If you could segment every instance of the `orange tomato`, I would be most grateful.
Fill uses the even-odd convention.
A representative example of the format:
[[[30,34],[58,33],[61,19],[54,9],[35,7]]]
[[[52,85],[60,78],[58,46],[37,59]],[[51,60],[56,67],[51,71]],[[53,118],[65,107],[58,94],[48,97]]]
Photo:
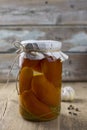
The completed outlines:
[[[50,62],[46,59],[44,59],[41,64],[42,70],[42,71],[47,79],[52,83],[56,86],[54,87],[59,87],[59,83],[61,86],[60,82],[61,84],[61,80],[62,68],[62,64],[60,60],[59,59],[55,61]]]
[[[51,111],[49,107],[45,104],[38,100],[32,91],[32,90],[28,91],[24,91],[24,94],[23,92],[21,96],[20,94],[20,100],[24,107],[26,111],[31,113],[35,115],[36,116],[43,118],[47,118],[46,119],[54,117],[54,115]]]
[[[58,105],[58,95],[57,88],[44,77],[44,75],[36,75],[38,76],[34,76],[32,80],[31,87],[32,85],[32,90],[35,94],[39,100],[50,106],[54,106]]]
[[[33,72],[31,68],[27,67],[25,67],[21,69],[19,76],[19,86],[20,94],[26,90],[29,90],[31,87],[31,81],[33,76]]]

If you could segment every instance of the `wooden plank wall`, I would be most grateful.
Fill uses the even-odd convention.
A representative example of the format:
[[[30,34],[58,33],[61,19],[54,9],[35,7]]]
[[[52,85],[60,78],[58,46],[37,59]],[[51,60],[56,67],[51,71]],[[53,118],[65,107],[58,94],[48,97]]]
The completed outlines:
[[[0,81],[3,81],[7,79],[7,74],[9,70],[15,56],[15,48],[10,43],[17,40],[25,40],[29,39],[48,40],[46,39],[54,40],[58,40],[62,42],[63,44],[62,51],[65,51],[70,57],[70,59],[63,64],[63,80],[66,81],[87,81],[87,61],[86,63],[87,55],[87,1],[85,0],[24,0],[26,1],[20,0],[14,0],[16,1],[10,0],[0,0],[0,63],[1,61],[0,68]],[[16,75],[17,66],[16,65],[11,73],[10,78],[11,76],[11,80],[14,80]]]
[[[24,0],[14,0],[16,1],[10,0],[0,0],[0,25],[14,25],[12,24],[21,25],[19,24],[27,25],[25,24],[34,25],[49,25],[70,24],[87,24],[87,1],[85,0]]]

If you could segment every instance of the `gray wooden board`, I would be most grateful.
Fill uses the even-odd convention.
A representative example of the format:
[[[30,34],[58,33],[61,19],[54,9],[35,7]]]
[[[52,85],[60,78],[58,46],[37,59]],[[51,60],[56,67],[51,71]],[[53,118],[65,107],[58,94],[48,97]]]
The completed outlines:
[[[19,0],[12,1],[14,0],[1,0],[0,3],[0,25],[18,25],[22,24],[24,25],[28,24],[33,25],[50,25],[67,24],[87,24],[87,1],[85,0],[51,0],[31,0],[27,0],[23,1]]]
[[[87,26],[11,26],[2,28],[1,26],[0,31],[0,70],[0,81],[6,81],[8,75],[7,75],[11,67],[11,66],[14,62],[14,60],[17,55],[15,52],[16,52],[16,48],[10,43],[12,43],[17,40],[21,41],[22,40],[34,39],[35,40],[57,40],[62,42],[62,51],[65,51],[69,56],[69,60],[65,61],[63,67],[63,80],[68,81],[73,80],[78,81],[76,80],[83,81],[87,81],[87,42]],[[13,69],[10,76],[11,80],[14,80],[17,75],[18,67],[18,59]]]
[[[12,1],[14,0],[0,0],[0,63],[1,61],[0,68],[0,81],[6,81],[7,77],[7,74],[13,62],[15,55],[14,53],[16,49],[10,44],[8,44],[14,42],[12,41],[21,40],[33,39],[48,40],[57,40],[62,41],[63,45],[62,49],[63,51],[76,52],[87,52],[87,5],[87,1],[85,0],[78,0],[80,1],[74,0],[49,0],[45,1],[41,0],[27,0],[23,1],[19,0]],[[64,65],[63,80],[74,80],[87,80],[87,76],[86,72],[87,72],[85,60],[87,56],[85,54],[85,59],[83,55],[83,54],[76,58],[75,54],[76,55],[80,55],[78,54],[80,53],[76,54],[72,53],[74,54],[69,54],[71,58],[73,61],[71,65],[69,64],[70,62],[69,60],[64,63]],[[13,70],[11,74],[11,80],[14,80],[16,76],[15,73],[16,75],[17,65]],[[83,66],[82,63],[78,68],[78,63],[80,62],[80,56],[84,64]],[[69,71],[67,71],[67,68],[69,68]],[[74,57],[75,59],[72,58]],[[77,76],[80,75],[79,77]]]
[[[4,53],[4,51],[6,51],[5,53],[11,53],[15,51],[14,48],[11,43],[17,40],[21,41],[23,40],[27,40],[31,39],[36,40],[56,40],[61,41],[63,45],[62,46],[62,50],[65,51],[74,51],[83,52],[81,51],[86,52],[87,50],[87,26],[81,25],[83,26],[76,25],[78,26],[70,26],[66,25],[62,26],[26,26],[28,25],[24,26],[19,26],[19,25],[17,26],[6,26],[0,27],[0,52]],[[12,49],[13,47],[13,51]]]
[[[87,53],[81,53],[77,52],[75,53],[71,52],[69,53],[68,51],[67,56],[68,54],[69,58],[68,60],[64,62],[63,67],[63,81],[87,81]]]
[[[71,53],[67,52],[66,53],[69,57],[69,59],[67,61],[63,62],[63,66],[62,77],[63,81],[87,81],[87,59],[86,61],[87,57],[87,53],[78,53],[80,52],[76,53],[70,52]],[[10,72],[11,67],[14,63],[14,60],[17,55],[13,54],[0,54],[0,60],[1,64],[0,67],[1,65],[0,72],[0,82],[6,82],[7,78],[8,79],[11,81],[17,80],[16,79],[19,69],[18,66],[18,59],[14,66],[9,76],[8,77],[9,70]]]
[[[86,82],[82,83],[78,82],[79,83],[71,83],[67,82],[69,83],[63,83],[62,85],[63,87],[68,86],[74,87],[76,95],[74,101],[72,102],[62,102],[61,105],[61,112],[60,116],[56,119],[48,122],[32,122],[24,120],[21,116],[19,112],[19,104],[17,92],[15,88],[15,83],[9,83],[9,85],[7,86],[4,84],[0,84],[0,130],[86,130],[87,128],[87,95],[86,97],[87,91],[87,84]],[[70,116],[69,111],[68,109],[69,105],[73,105],[75,108],[79,108],[79,110],[81,111],[77,112],[77,116],[71,115]]]

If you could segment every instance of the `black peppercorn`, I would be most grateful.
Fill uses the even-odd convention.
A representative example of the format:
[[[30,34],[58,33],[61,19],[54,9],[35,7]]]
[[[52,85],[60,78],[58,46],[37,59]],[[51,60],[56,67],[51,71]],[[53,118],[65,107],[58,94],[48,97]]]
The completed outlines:
[[[79,109],[77,108],[74,110],[79,111]]]
[[[73,115],[77,116],[77,113],[73,113]]]
[[[68,107],[68,110],[70,110],[70,107]]]
[[[72,105],[68,106],[72,108],[74,106]]]
[[[69,112],[69,114],[72,114],[72,112]]]

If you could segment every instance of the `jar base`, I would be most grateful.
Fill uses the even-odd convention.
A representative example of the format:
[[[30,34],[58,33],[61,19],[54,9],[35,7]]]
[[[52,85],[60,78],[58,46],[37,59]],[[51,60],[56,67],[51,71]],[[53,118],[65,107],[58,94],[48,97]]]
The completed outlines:
[[[19,106],[19,110],[22,117],[26,120],[34,122],[43,122],[50,121],[55,119],[59,116],[60,112],[59,110],[58,113],[53,117],[48,119],[44,118],[38,117],[28,112],[21,106]]]

